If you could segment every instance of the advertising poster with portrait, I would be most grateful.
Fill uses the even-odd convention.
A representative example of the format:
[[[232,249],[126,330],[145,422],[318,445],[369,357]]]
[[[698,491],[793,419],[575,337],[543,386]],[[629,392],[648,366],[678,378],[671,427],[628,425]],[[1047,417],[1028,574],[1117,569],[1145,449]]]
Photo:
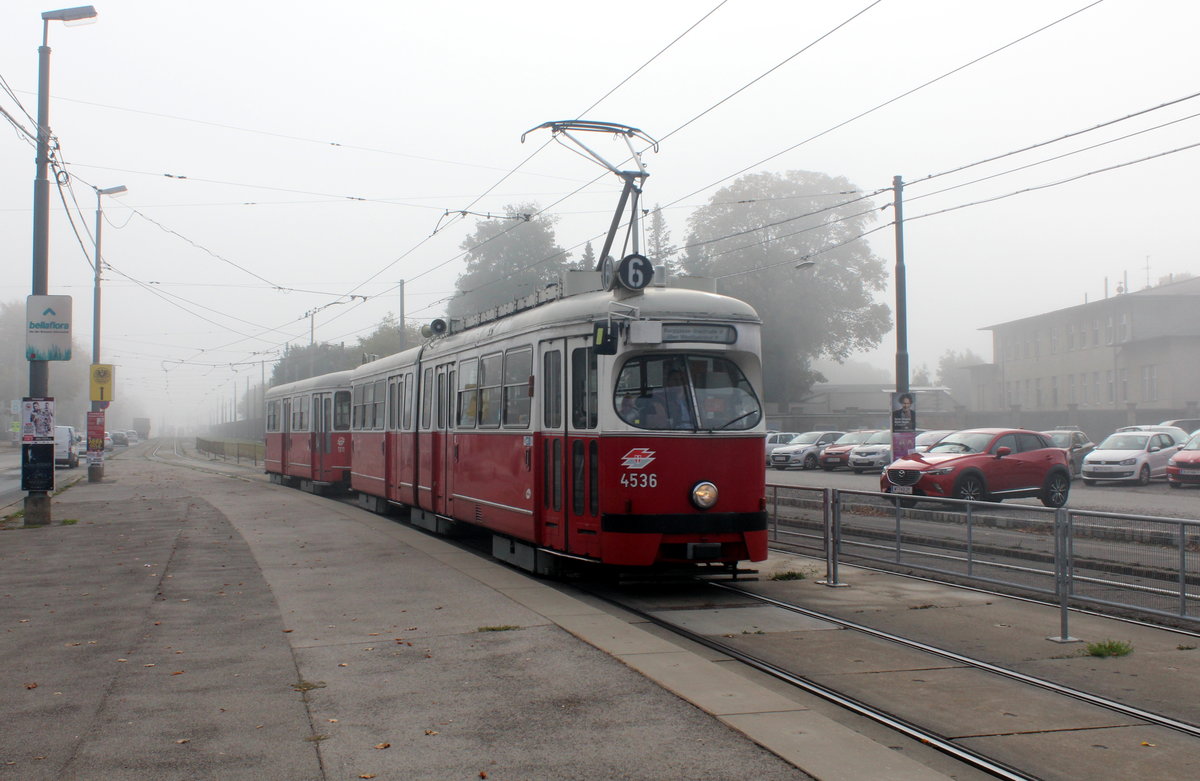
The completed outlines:
[[[24,397],[21,403],[21,439],[23,443],[54,443],[54,398],[42,398]]]
[[[915,451],[915,441],[917,430],[915,396],[909,392],[892,392],[891,398],[892,458],[897,459],[905,457]]]

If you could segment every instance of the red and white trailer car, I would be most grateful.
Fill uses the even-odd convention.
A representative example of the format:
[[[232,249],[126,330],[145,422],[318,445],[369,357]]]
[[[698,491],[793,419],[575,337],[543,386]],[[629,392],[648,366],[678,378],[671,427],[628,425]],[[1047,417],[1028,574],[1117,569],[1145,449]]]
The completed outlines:
[[[314,494],[349,487],[351,466],[350,383],[352,371],[346,370],[285,384],[268,389],[265,395],[266,432],[265,468],[272,482],[297,486]]]

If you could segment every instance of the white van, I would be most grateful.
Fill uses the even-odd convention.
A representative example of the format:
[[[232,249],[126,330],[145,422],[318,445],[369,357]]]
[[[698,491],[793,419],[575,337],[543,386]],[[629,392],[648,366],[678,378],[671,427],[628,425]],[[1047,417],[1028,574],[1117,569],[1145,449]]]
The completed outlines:
[[[55,426],[55,466],[65,466],[69,468],[76,468],[79,463],[79,453],[74,426]]]

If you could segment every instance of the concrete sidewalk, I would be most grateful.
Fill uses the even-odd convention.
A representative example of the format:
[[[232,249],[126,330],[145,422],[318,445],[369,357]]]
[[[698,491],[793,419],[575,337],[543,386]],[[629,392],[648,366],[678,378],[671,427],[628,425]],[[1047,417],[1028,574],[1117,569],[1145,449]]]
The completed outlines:
[[[0,531],[0,649],[6,662],[0,680],[0,778],[27,779],[736,779],[807,779],[799,764],[826,778],[940,778],[937,773],[713,662],[537,581],[384,517],[264,482],[249,469],[244,480],[151,461],[134,450],[108,463],[103,483],[80,482],[54,498],[52,526]]]

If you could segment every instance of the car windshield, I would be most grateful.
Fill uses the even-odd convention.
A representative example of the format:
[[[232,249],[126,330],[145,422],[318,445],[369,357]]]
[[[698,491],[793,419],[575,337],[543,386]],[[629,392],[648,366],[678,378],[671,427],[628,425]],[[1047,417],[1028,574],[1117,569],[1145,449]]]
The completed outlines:
[[[1068,432],[1051,432],[1047,434],[1055,447],[1064,448],[1068,448],[1071,446],[1072,434]]]
[[[792,445],[813,444],[817,442],[821,435],[821,432],[808,432],[797,435],[787,444]]]
[[[978,432],[959,432],[949,435],[929,449],[928,453],[965,453],[984,452],[993,438],[993,434]]]
[[[947,430],[929,431],[918,434],[915,440],[915,445],[929,445],[934,444],[939,441],[952,432]]]
[[[716,356],[689,354],[639,355],[627,361],[618,375],[613,403],[621,420],[644,429],[726,430],[744,431],[755,428],[762,420],[762,407],[752,387],[740,368],[731,360]]]
[[[892,440],[892,432],[889,430],[885,430],[874,433],[866,440],[865,444],[869,444],[873,445],[878,444],[891,444]]]
[[[1180,449],[1182,450],[1200,450],[1200,436],[1193,435],[1191,439]]]
[[[1117,433],[1109,436],[1098,446],[1097,450],[1145,450],[1150,436],[1149,434]]]
[[[845,434],[833,443],[835,445],[856,445],[865,442],[872,433],[871,431],[858,431]]]

